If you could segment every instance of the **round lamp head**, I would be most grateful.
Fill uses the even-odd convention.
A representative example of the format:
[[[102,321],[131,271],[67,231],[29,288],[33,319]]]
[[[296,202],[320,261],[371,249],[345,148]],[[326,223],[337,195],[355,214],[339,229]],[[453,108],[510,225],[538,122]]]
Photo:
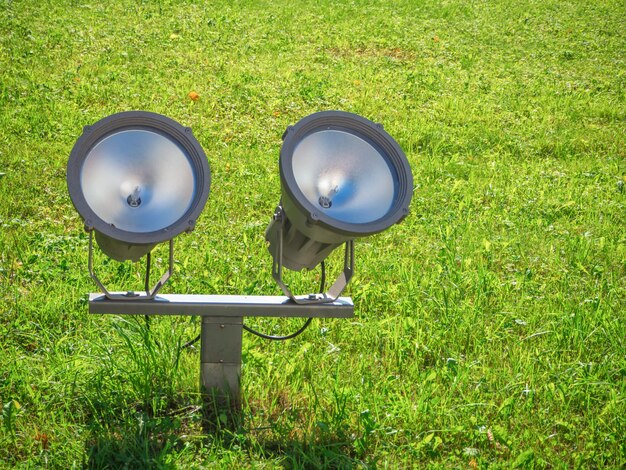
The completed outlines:
[[[365,236],[379,232],[398,222],[407,215],[413,189],[412,173],[405,155],[392,137],[383,130],[382,126],[357,115],[339,111],[327,111],[310,115],[286,130],[280,154],[280,169],[284,206],[287,217],[295,221],[305,217],[309,225],[314,224],[335,234],[328,242]]]
[[[283,245],[284,265],[294,269],[314,267],[337,245],[349,240],[377,233],[402,220],[408,213],[413,190],[412,173],[407,158],[397,143],[381,126],[355,114],[338,111],[326,111],[307,116],[285,131],[279,161],[282,189],[282,208],[287,221],[287,229],[294,229],[305,237],[301,240]],[[321,243],[309,254],[304,253],[311,245],[307,240]]]
[[[171,239],[182,232],[192,230],[208,198],[210,183],[210,171],[206,156],[191,130],[164,116],[150,112],[132,111],[111,115],[86,128],[72,149],[67,168],[67,181],[71,200],[83,219],[88,230],[94,230],[101,249],[114,259],[123,260],[129,259],[136,260],[151,250],[155,244]]]

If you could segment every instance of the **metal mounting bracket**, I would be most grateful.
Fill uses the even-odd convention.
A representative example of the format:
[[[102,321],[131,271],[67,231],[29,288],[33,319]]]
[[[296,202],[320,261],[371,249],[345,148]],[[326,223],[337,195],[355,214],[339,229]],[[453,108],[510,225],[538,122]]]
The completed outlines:
[[[111,300],[139,300],[154,299],[162,287],[172,275],[174,262],[173,247],[173,239],[169,239],[169,265],[168,269],[154,286],[150,289],[150,278],[151,256],[149,252],[146,257],[146,270],[144,284],[145,295],[141,295],[131,291],[124,293],[113,293],[108,290],[96,275],[93,268],[93,230],[89,230],[89,244],[88,267],[90,276],[106,297]]]
[[[272,267],[272,276],[285,295],[292,299],[296,304],[313,304],[330,303],[336,301],[345,289],[354,274],[354,240],[349,240],[345,243],[344,262],[344,266],[342,272],[325,293],[313,293],[306,295],[294,295],[282,279],[283,237],[283,228],[284,220],[281,212],[277,212],[275,215],[276,220],[280,223],[277,233],[277,241],[278,251],[277,256],[274,257]]]

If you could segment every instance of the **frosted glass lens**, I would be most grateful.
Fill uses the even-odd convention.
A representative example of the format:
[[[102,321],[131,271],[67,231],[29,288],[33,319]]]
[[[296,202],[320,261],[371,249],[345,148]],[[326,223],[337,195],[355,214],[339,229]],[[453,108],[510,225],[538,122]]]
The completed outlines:
[[[187,154],[178,144],[161,134],[145,130],[125,130],[108,135],[94,146],[84,160],[80,177],[81,187],[86,201],[95,214],[104,221],[122,230],[139,233],[145,233],[159,230],[168,227],[177,221],[185,214],[192,204],[196,190],[196,186],[192,164]]]
[[[293,171],[297,185],[308,201],[322,213],[339,221],[349,223],[367,223],[375,221],[386,215],[390,209],[394,200],[396,183],[390,168],[382,154],[366,141],[350,133],[336,130],[324,130],[307,135],[295,148],[292,159]]]

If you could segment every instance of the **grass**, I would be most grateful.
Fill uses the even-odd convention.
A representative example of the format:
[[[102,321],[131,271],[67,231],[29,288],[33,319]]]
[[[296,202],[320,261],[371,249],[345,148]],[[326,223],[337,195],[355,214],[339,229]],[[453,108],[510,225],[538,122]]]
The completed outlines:
[[[0,466],[34,468],[371,467],[523,468],[622,467],[626,464],[626,167],[624,3],[617,1],[518,1],[275,2],[5,1],[0,2],[0,233]],[[406,152],[416,177],[412,213],[401,225],[357,243],[357,274],[349,289],[357,310],[353,320],[319,320],[300,338],[276,345],[245,334],[243,350],[243,421],[237,431],[204,432],[198,390],[198,351],[178,349],[200,328],[196,318],[154,318],[148,331],[142,319],[89,316],[86,293],[96,290],[86,273],[87,238],[66,191],[65,164],[82,127],[115,112],[132,109],[157,111],[191,127],[209,157],[213,176],[210,199],[195,231],[176,241],[176,272],[166,292],[277,294],[262,233],[279,198],[278,154],[284,129],[309,113],[330,108],[352,111],[382,123]],[[141,285],[139,266],[109,262],[101,255],[97,268],[112,286]],[[276,333],[292,331],[300,322],[257,319],[249,324]],[[289,281],[304,289],[319,276],[314,272]],[[163,270],[167,253],[159,246],[154,261]],[[330,269],[340,269],[336,255]]]

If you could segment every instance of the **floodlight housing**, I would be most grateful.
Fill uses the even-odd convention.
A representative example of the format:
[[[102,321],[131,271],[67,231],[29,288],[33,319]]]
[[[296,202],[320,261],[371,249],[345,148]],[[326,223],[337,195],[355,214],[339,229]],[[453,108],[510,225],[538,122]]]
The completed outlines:
[[[274,269],[275,279],[282,266],[292,270],[313,269],[337,247],[346,242],[346,269],[351,270],[353,251],[352,240],[380,232],[408,216],[413,189],[412,172],[406,156],[397,143],[380,125],[355,114],[339,111],[324,111],[307,116],[285,131],[280,153],[281,201],[266,232],[269,249],[278,267]]]
[[[166,116],[144,111],[129,111],[110,115],[90,126],[86,126],[71,151],[67,167],[67,182],[71,200],[85,223],[85,228],[90,234],[90,272],[100,286],[91,269],[91,234],[95,233],[96,240],[101,250],[110,257],[119,261],[136,261],[148,254],[159,242],[170,241],[170,260],[173,238],[182,233],[193,229],[209,195],[210,185],[210,168],[205,154],[189,127],[184,127]]]

